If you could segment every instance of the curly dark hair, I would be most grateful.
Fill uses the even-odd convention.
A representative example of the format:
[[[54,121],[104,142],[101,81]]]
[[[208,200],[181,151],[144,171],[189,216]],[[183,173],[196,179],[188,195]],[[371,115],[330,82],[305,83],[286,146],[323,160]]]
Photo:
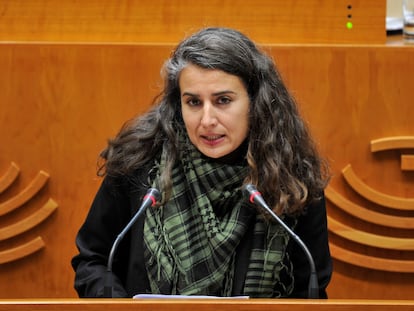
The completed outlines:
[[[226,28],[205,28],[185,39],[180,43],[164,65],[164,90],[155,100],[155,105],[145,114],[137,117],[126,123],[115,138],[109,141],[107,148],[100,154],[104,161],[98,172],[99,175],[126,175],[153,160],[155,155],[159,154],[162,148],[166,148],[169,155],[166,166],[161,175],[161,184],[168,195],[171,186],[171,170],[177,158],[177,127],[182,126],[179,80],[181,71],[189,64],[204,68],[221,70],[241,78],[246,88],[250,99],[247,162],[249,166],[249,173],[244,182],[254,184],[277,214],[291,214],[300,213],[307,204],[320,198],[328,181],[328,167],[325,161],[319,154],[307,127],[299,113],[295,99],[289,93],[272,59],[255,45],[250,39],[237,30]]]

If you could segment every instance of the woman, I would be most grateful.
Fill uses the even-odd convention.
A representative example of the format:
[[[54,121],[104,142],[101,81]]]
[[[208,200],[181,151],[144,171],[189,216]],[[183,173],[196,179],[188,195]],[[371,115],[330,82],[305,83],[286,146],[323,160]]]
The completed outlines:
[[[75,287],[80,297],[102,297],[107,260],[113,241],[136,212],[148,188],[153,187],[161,190],[162,198],[158,206],[147,209],[120,244],[113,265],[113,297],[129,297],[141,293],[163,294],[268,297],[307,297],[309,273],[309,265],[302,250],[283,228],[250,203],[242,190],[243,185],[252,184],[260,191],[269,206],[291,226],[307,245],[315,260],[320,289],[320,297],[325,297],[332,270],[327,233],[325,204],[323,190],[327,183],[326,169],[298,112],[295,102],[286,89],[271,59],[256,47],[254,43],[238,31],[225,28],[206,28],[182,41],[165,64],[165,85],[156,105],[147,113],[127,123],[101,154],[104,161],[99,173],[105,177],[76,241],[80,253],[71,260],[76,273]]]

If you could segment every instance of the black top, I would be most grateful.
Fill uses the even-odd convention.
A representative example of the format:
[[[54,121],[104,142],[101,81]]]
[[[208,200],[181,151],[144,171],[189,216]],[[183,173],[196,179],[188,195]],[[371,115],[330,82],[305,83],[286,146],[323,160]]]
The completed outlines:
[[[76,238],[76,243],[80,253],[72,259],[72,265],[76,273],[75,278],[75,287],[80,297],[103,297],[108,256],[113,243],[118,235],[137,211],[148,188],[142,181],[147,180],[148,172],[142,169],[136,176],[143,176],[139,179],[124,178],[116,179],[106,177],[97,193],[87,217]],[[141,293],[150,293],[143,253],[143,231],[144,217],[141,217],[126,235],[117,249],[113,263],[113,297],[129,297]],[[332,272],[332,263],[329,249],[325,203],[323,199],[317,203],[308,207],[306,213],[299,217],[295,230],[296,234],[302,239],[309,249],[314,259],[317,271],[320,290],[319,298],[326,298],[326,288],[330,280]],[[291,298],[307,298],[310,269],[306,255],[293,239],[290,239],[287,250],[293,265],[295,283]],[[252,234],[247,233],[237,250],[233,295],[243,295],[242,291],[250,255],[250,238]],[[257,212],[252,207],[252,214]]]

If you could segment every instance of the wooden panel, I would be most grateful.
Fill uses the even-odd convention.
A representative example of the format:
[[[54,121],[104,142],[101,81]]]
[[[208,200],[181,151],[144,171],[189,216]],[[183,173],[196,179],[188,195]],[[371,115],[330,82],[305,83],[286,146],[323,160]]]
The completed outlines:
[[[19,167],[18,178],[11,178],[5,190],[0,193],[0,202],[7,202],[24,190],[41,170],[49,173],[48,183],[32,199],[13,211],[0,217],[0,229],[26,218],[52,198],[60,206],[48,219],[30,230],[0,242],[0,252],[19,247],[41,235],[44,246],[42,250],[18,260],[0,264],[0,273],[7,282],[0,282],[0,298],[75,297],[70,259],[76,252],[74,242],[75,235],[85,216],[100,181],[95,175],[96,160],[107,139],[116,133],[124,121],[148,108],[162,81],[159,75],[160,67],[172,49],[172,45],[96,44],[0,44],[0,176],[7,176],[12,161]],[[264,48],[274,57],[288,86],[296,98],[321,150],[329,159],[333,174],[330,186],[336,197],[328,201],[328,216],[342,224],[349,230],[404,240],[413,238],[412,220],[414,216],[412,210],[387,208],[363,197],[350,187],[341,172],[349,164],[358,178],[377,192],[406,200],[414,198],[414,176],[411,171],[400,170],[401,153],[409,151],[406,144],[402,151],[394,148],[372,152],[370,143],[388,137],[414,137],[412,89],[409,73],[414,70],[413,47],[300,45],[272,45]],[[328,291],[331,298],[398,299],[412,299],[414,280],[410,265],[414,259],[413,251],[364,245],[337,235],[334,228],[330,238],[336,256],[333,279]],[[382,215],[378,221],[357,216],[364,213],[365,208],[373,215]],[[354,206],[361,208],[356,214],[346,212]],[[363,265],[355,265],[355,257],[365,261]],[[396,225],[387,225],[387,220],[398,219]],[[373,258],[379,263],[376,268],[370,263]]]
[[[0,40],[5,41],[116,42],[152,42],[175,43],[190,32],[206,26],[227,26],[237,28],[245,32],[258,42],[268,43],[385,43],[386,37],[385,25],[386,1],[382,0],[230,0],[195,1],[191,0],[126,0],[122,1],[108,0],[87,0],[80,2],[69,0],[14,0],[0,2],[1,17],[0,22]],[[352,23],[352,28],[347,28],[347,23]]]
[[[70,266],[70,259],[76,252],[74,243],[75,235],[85,217],[92,198],[100,182],[95,172],[98,155],[105,145],[108,138],[116,133],[124,121],[147,108],[159,90],[160,79],[159,71],[164,59],[170,54],[171,46],[157,47],[152,46],[74,45],[2,44],[0,50],[0,174],[4,176],[9,170],[11,161],[19,167],[19,174],[0,195],[0,210],[6,213],[0,217],[0,229],[12,228],[38,211],[52,198],[60,206],[46,220],[34,227],[17,235],[0,241],[0,276],[0,298],[45,297],[76,297],[73,287],[73,272]],[[48,182],[29,200],[11,211],[12,204],[36,178],[40,171],[48,172]],[[40,236],[42,244],[29,242]]]
[[[39,299],[37,300],[0,300],[0,311],[27,310],[52,310],[67,311],[72,310],[99,311],[103,309],[121,311],[133,310],[150,311],[156,310],[181,311],[191,311],[195,309],[202,311],[214,311],[225,310],[232,311],[236,310],[253,311],[265,311],[269,310],[290,311],[329,311],[391,311],[395,310],[402,311],[414,310],[414,301],[380,300],[294,300],[260,299],[243,300],[237,299],[191,299],[143,299],[132,300],[130,299],[87,299],[65,300],[54,299],[54,300]]]

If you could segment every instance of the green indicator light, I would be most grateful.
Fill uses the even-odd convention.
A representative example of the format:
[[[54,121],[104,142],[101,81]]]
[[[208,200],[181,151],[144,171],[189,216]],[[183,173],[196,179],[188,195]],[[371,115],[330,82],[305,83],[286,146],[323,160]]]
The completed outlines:
[[[352,29],[353,27],[353,23],[351,22],[347,22],[346,26],[348,30],[349,29]]]

